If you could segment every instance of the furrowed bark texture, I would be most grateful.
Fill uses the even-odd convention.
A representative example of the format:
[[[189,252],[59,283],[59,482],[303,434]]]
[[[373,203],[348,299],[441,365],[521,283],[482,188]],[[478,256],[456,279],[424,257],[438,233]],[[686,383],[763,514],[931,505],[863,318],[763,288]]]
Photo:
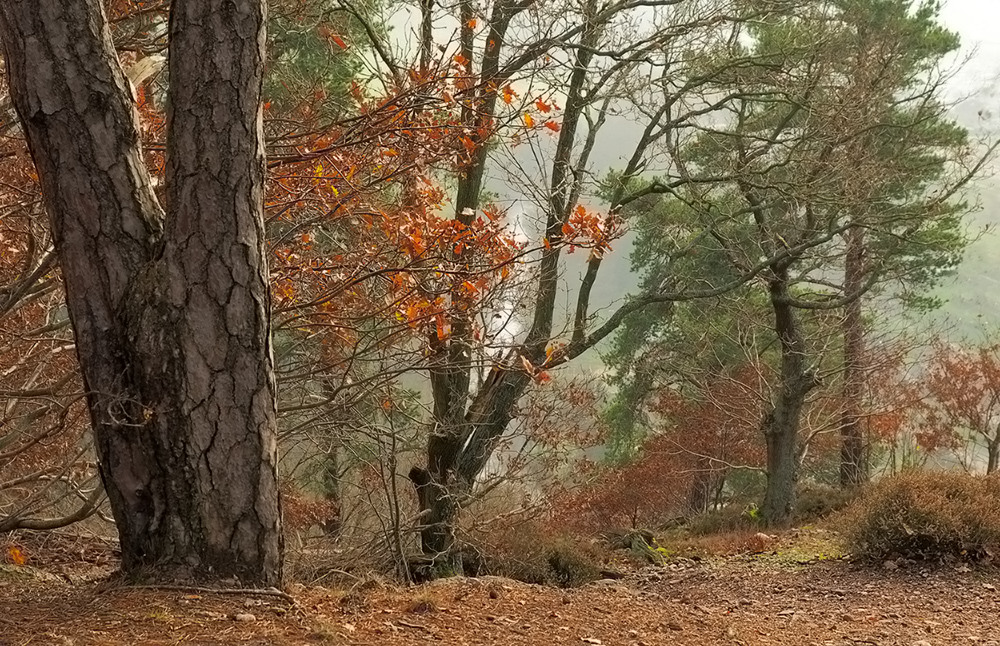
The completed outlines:
[[[260,109],[265,13],[260,0],[176,0],[172,7],[170,30],[171,111],[168,117],[168,212],[166,230],[142,160],[138,121],[99,0],[13,0],[0,6],[0,23],[13,98],[35,160],[56,241],[88,396],[101,470],[120,535],[124,570],[163,580],[236,578],[242,583],[275,584],[281,580],[281,532],[276,479],[275,412],[262,210],[264,156]]]
[[[143,487],[155,464],[138,434],[142,419],[139,391],[128,378],[127,334],[119,315],[137,272],[152,260],[153,245],[160,232],[161,213],[142,160],[137,116],[128,100],[128,81],[119,66],[98,0],[67,2],[42,0],[4,3],[0,10],[10,91],[36,165],[61,265],[68,307],[89,402],[101,472],[121,535],[123,555],[140,551],[138,533],[150,511]]]

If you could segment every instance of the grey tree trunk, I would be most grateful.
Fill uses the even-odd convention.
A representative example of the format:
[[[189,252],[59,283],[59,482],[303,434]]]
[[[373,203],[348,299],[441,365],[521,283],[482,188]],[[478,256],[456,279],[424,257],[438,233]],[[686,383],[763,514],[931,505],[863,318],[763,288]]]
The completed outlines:
[[[842,487],[853,487],[865,484],[869,479],[865,440],[862,423],[861,401],[864,394],[864,343],[863,300],[859,297],[846,302],[842,324],[843,338],[843,387],[842,391],[843,407],[840,424],[841,448],[840,483]],[[845,263],[844,294],[855,294],[863,288],[864,274],[865,232],[861,227],[848,230]]]
[[[462,563],[460,553],[455,549],[455,526],[460,508],[457,492],[460,488],[449,473],[433,476],[425,469],[418,467],[412,467],[409,476],[417,491],[421,514],[420,529],[422,554],[430,560],[430,577],[452,576],[462,573]]]
[[[282,538],[276,475],[275,396],[269,331],[270,315],[263,233],[264,154],[260,105],[264,36],[264,6],[261,0],[174,0],[170,19],[170,99],[167,178],[169,210],[165,221],[143,162],[139,126],[128,82],[119,64],[100,0],[11,0],[0,5],[0,26],[12,97],[35,161],[56,242],[89,405],[101,472],[119,532],[124,571],[160,580],[233,579],[245,584],[276,584],[281,580]]]
[[[769,284],[769,295],[775,319],[775,331],[779,340],[781,352],[780,380],[775,398],[762,423],[766,443],[767,463],[767,483],[760,514],[767,526],[783,526],[790,522],[794,508],[799,463],[798,438],[801,415],[808,393],[818,385],[817,377],[806,367],[805,341],[793,306],[789,302],[787,267],[775,270]]]

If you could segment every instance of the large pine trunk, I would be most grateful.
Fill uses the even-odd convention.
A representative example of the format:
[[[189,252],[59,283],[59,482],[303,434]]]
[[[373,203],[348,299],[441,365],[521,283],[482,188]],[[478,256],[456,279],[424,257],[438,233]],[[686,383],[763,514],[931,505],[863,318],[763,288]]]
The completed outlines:
[[[144,166],[138,122],[127,80],[116,58],[101,0],[11,0],[0,5],[0,22],[11,93],[37,168],[56,243],[88,399],[101,473],[119,532],[124,571],[158,580],[209,580],[272,585],[281,580],[282,538],[276,478],[275,396],[269,331],[270,315],[263,233],[264,154],[260,105],[264,36],[264,4],[259,0],[174,0],[170,19],[170,110],[168,116],[167,217],[163,217]]]

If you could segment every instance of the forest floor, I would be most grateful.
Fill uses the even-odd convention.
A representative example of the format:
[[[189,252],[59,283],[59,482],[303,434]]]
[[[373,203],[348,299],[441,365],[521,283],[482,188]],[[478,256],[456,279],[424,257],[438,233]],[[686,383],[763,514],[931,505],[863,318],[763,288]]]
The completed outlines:
[[[286,645],[325,644],[405,646],[434,643],[461,645],[492,644],[646,646],[758,645],[831,646],[879,645],[932,646],[955,645],[1000,646],[1000,586],[996,570],[973,570],[963,567],[925,569],[915,564],[866,569],[840,558],[809,531],[782,535],[766,552],[695,560],[679,558],[664,567],[638,568],[619,580],[605,580],[568,590],[531,585],[500,578],[452,579],[408,588],[372,580],[342,590],[290,584],[287,597],[264,594],[220,594],[196,590],[137,589],[115,586],[107,577],[113,565],[109,551],[66,540],[50,548],[24,547],[25,564],[0,566],[0,645],[225,644]]]

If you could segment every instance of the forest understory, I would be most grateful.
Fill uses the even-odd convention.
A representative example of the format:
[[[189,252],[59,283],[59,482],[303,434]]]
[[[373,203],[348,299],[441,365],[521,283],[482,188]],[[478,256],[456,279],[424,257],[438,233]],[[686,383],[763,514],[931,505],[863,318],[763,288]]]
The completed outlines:
[[[763,552],[689,558],[674,555],[664,567],[627,568],[619,563],[624,578],[598,581],[572,590],[533,585],[498,577],[446,579],[418,586],[402,586],[377,577],[325,586],[290,583],[283,595],[274,591],[218,593],[195,589],[137,588],[118,585],[111,576],[115,562],[109,544],[89,539],[47,535],[24,547],[25,564],[0,566],[0,644],[7,646],[34,644],[96,645],[239,644],[273,645],[325,644],[586,644],[611,646],[674,645],[753,645],[792,644],[806,646],[1000,644],[996,619],[1000,603],[994,567],[926,566],[903,561],[864,567],[837,553],[838,536],[824,529],[802,529],[783,533]]]

